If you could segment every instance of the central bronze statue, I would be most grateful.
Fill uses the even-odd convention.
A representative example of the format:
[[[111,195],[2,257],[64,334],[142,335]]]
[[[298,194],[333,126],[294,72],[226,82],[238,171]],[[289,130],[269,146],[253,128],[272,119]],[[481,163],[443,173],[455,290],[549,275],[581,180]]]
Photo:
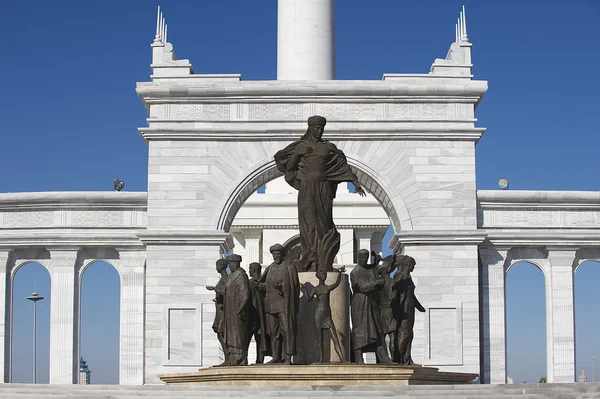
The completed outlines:
[[[356,176],[347,163],[345,154],[333,144],[322,139],[326,118],[316,115],[308,118],[308,129],[301,139],[292,143],[276,153],[274,157],[278,170],[284,173],[286,182],[298,191],[298,215],[301,249],[301,258],[297,268],[299,272],[320,270],[331,271],[334,259],[340,247],[340,237],[333,220],[333,202],[335,198],[338,184],[342,182],[352,182],[358,194],[362,196],[366,195]]]

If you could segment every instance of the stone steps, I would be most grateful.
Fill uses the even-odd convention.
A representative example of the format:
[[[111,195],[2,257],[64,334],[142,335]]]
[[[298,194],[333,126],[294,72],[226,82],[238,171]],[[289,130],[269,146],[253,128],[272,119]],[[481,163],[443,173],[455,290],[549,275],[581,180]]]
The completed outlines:
[[[425,386],[354,386],[332,387],[321,386],[263,387],[217,387],[152,385],[140,386],[98,385],[79,386],[81,385],[0,384],[0,398],[5,399],[20,398],[80,398],[131,399],[144,397],[165,398],[199,398],[216,399],[236,397],[270,398],[281,397],[294,399],[343,398],[347,399],[384,398],[416,399],[420,398],[487,399],[600,399],[600,383],[574,383],[570,384],[557,384],[473,385]]]

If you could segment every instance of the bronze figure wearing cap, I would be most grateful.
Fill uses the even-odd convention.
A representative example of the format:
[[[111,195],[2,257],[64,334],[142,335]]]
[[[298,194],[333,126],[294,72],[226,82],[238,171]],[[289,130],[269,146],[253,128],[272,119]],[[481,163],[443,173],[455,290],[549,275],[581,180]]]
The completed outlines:
[[[302,254],[298,269],[302,271],[332,270],[333,261],[340,247],[340,237],[333,220],[333,201],[335,197],[338,184],[342,182],[352,182],[358,194],[362,196],[366,195],[356,176],[348,164],[344,153],[333,144],[322,139],[327,118],[317,115],[308,118],[308,129],[301,139],[292,143],[276,153],[274,157],[278,169],[285,174],[285,181],[298,191],[298,216]]]

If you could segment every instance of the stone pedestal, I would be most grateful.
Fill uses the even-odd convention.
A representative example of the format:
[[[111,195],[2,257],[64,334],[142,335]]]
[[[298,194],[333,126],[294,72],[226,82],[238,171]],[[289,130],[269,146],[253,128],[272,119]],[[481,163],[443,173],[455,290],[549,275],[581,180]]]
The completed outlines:
[[[309,302],[303,291],[300,298],[299,311],[297,318],[298,329],[297,342],[297,352],[292,361],[297,364],[310,364],[318,361],[318,343],[316,339],[315,313],[316,303],[316,298]],[[330,303],[333,321],[335,325],[345,358],[349,361],[350,349],[350,297],[349,276],[343,272],[340,285],[330,293]],[[323,361],[340,362],[328,333],[324,331],[323,338],[326,356]],[[298,274],[300,283],[305,285],[309,294],[319,282],[314,272],[303,272]],[[325,283],[330,285],[336,282],[338,271],[333,271],[328,273]]]
[[[477,376],[476,374],[447,372],[440,372],[438,368],[417,366],[383,365],[331,364],[322,365],[261,365],[226,367],[213,367],[200,370],[194,373],[159,375],[160,379],[168,385],[239,386],[296,386],[300,385],[323,386],[387,386],[410,385],[435,385],[470,384]]]

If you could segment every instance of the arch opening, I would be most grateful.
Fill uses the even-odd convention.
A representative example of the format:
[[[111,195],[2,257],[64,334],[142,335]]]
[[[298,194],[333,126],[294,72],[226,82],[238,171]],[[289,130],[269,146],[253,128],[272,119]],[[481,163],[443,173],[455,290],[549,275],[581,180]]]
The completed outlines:
[[[257,167],[252,171],[241,181],[237,185],[230,193],[223,206],[216,225],[216,230],[228,232],[235,217],[242,206],[250,196],[267,183],[283,175],[277,169],[274,161],[270,161]],[[405,204],[401,198],[395,198],[396,205],[399,204],[401,209],[396,209],[392,200],[388,194],[391,190],[385,186],[384,180],[376,172],[363,163],[350,157],[347,158],[348,163],[362,185],[379,203],[381,207],[385,210],[395,231],[406,230],[412,230],[412,224]]]
[[[600,308],[600,297],[597,293],[597,288],[600,283],[600,261],[596,260],[586,260],[579,265],[576,269],[574,279],[574,307],[575,319],[576,377],[579,379],[583,375],[587,377],[587,381],[594,382],[600,377],[600,373],[596,372],[596,365],[600,365],[600,344],[597,338],[600,334],[600,329],[597,322],[598,309]]]
[[[94,260],[83,266],[80,271],[79,352],[80,358],[86,362],[88,367],[87,371],[80,366],[78,380],[81,384],[89,375],[89,384],[119,384],[120,346],[120,312],[121,280],[118,271],[111,263],[101,260]]]
[[[40,263],[32,261],[26,261],[16,265],[11,272],[12,276],[11,286],[10,347],[10,353],[9,382],[18,383],[34,383],[33,371],[34,355],[34,302],[27,299],[35,292],[45,299],[37,301],[35,305],[36,316],[35,325],[36,346],[35,344],[36,365],[35,382],[45,384],[49,383],[50,347],[50,319],[51,285],[50,275],[45,266]]]
[[[540,266],[530,261],[518,261],[508,266],[505,284],[506,332],[506,358],[507,378],[516,383],[538,383],[543,378],[547,378],[547,362],[546,321],[547,317],[546,298],[546,283],[543,270]]]

